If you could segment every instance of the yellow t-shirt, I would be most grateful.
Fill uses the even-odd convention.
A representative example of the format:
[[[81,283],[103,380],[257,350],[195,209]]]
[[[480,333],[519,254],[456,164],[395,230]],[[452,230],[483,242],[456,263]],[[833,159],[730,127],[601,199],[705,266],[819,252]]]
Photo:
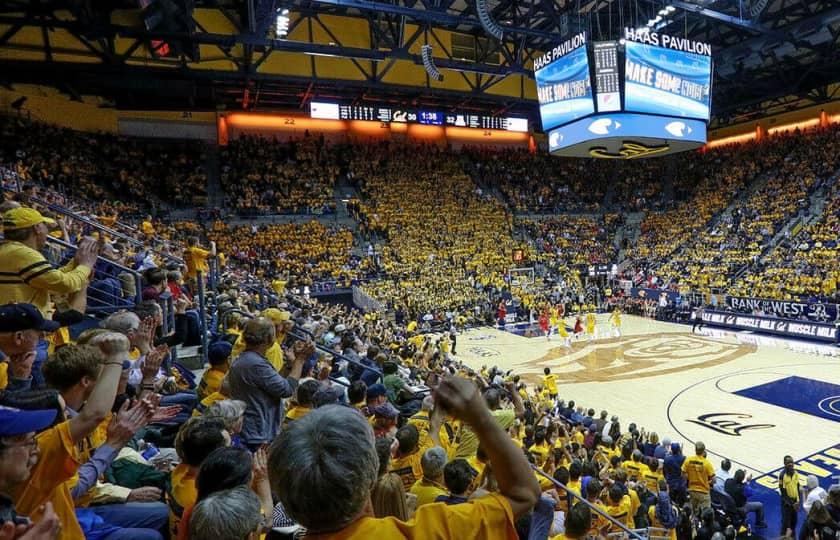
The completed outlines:
[[[39,521],[42,515],[42,506],[47,502],[51,502],[62,526],[59,538],[63,540],[84,540],[85,538],[74,511],[74,504],[67,481],[74,476],[80,464],[78,452],[70,433],[68,420],[39,434],[37,440],[40,457],[29,478],[25,483],[12,490],[11,494],[18,514],[27,516],[35,522]]]
[[[437,497],[442,495],[444,496],[448,496],[448,491],[437,484],[422,478],[414,483],[410,489],[409,492],[417,497],[416,506],[418,508],[424,505],[434,503]]]
[[[641,478],[646,484],[649,490],[655,493],[659,493],[659,481],[664,479],[663,475],[660,471],[653,472],[648,468],[643,474]]]
[[[535,458],[538,466],[542,466],[546,459],[551,449],[548,444],[533,444],[528,450]]]
[[[423,475],[421,464],[421,459],[422,455],[418,450],[411,454],[401,457],[392,459],[390,463],[390,472],[399,475],[406,490],[410,490],[417,480],[421,479]]]
[[[195,505],[197,497],[197,489],[195,485],[196,474],[188,465],[181,463],[170,473],[171,485],[167,500],[169,507],[169,519],[170,533],[173,538],[177,537],[177,530],[183,514],[184,510]]]
[[[392,517],[383,518],[363,517],[338,532],[316,534],[308,533],[307,540],[334,540],[407,539],[438,540],[479,538],[483,540],[510,540],[518,538],[514,525],[512,510],[506,498],[497,494],[489,495],[460,504],[450,506],[443,503],[428,504],[420,507],[410,521],[404,522]]]
[[[630,529],[634,528],[634,518],[631,506],[631,498],[625,494],[617,504],[613,504],[612,501],[606,506],[606,510],[609,515],[617,521],[623,524]],[[610,532],[620,532],[621,530],[613,524],[610,529]]]
[[[628,478],[635,481],[643,477],[646,472],[649,472],[649,468],[643,463],[630,460],[627,460],[622,463],[622,468],[626,470],[628,475]]]
[[[187,269],[187,277],[194,279],[197,277],[197,273],[201,272],[206,276],[209,269],[207,259],[211,252],[198,247],[194,246],[187,249],[184,255],[185,262]]]
[[[549,374],[542,377],[543,385],[548,391],[550,395],[555,395],[558,393],[556,382],[556,376],[553,374]]]
[[[0,390],[4,390],[8,385],[8,362],[2,361],[0,364]]]
[[[222,380],[227,372],[216,368],[212,367],[205,371],[199,384],[196,393],[199,401],[216,392],[220,389]]]
[[[710,487],[710,478],[715,475],[714,467],[705,457],[695,455],[686,458],[682,466],[682,471],[688,479],[688,490],[704,493],[709,493]]]

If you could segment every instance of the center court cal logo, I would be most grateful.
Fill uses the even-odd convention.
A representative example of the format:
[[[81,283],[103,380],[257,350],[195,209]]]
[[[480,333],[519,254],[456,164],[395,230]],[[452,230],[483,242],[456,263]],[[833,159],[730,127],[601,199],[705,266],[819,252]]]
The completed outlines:
[[[489,357],[498,356],[502,356],[499,352],[493,349],[486,347],[482,347],[476,346],[468,349],[468,352],[484,358]]]
[[[699,425],[725,435],[734,436],[741,436],[741,433],[748,430],[767,429],[777,427],[773,424],[749,424],[744,421],[754,418],[751,414],[737,413],[708,413],[697,417],[696,419],[687,419],[686,421],[694,424]]]

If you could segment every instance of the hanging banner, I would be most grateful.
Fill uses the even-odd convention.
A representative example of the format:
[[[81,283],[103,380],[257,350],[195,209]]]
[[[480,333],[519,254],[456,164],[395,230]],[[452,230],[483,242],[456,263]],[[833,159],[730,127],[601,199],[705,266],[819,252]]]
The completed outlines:
[[[726,305],[729,309],[740,312],[753,314],[758,311],[762,315],[793,319],[799,319],[803,317],[815,322],[838,322],[838,304],[814,302],[802,302],[745,297],[727,295],[725,299]]]

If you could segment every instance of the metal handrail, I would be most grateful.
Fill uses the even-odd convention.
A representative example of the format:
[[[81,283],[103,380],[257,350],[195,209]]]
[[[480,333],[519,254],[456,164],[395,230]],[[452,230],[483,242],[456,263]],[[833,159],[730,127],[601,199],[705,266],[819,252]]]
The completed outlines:
[[[627,526],[616,520],[614,518],[591,503],[583,497],[570,490],[563,484],[552,477],[535,465],[531,465],[532,469],[539,475],[548,480],[563,491],[584,504],[593,512],[606,519],[630,537],[636,540],[645,540],[644,537],[634,530],[628,528]]]
[[[97,261],[103,261],[114,266],[121,271],[131,273],[135,278],[136,299],[140,299],[142,295],[142,277],[140,273],[135,270],[101,256],[97,254]],[[78,246],[77,246],[58,238],[47,236],[47,241],[51,243],[59,245],[66,249],[78,250]],[[91,271],[93,274],[94,270],[92,267]]]
[[[44,206],[50,210],[59,214],[69,217],[94,228],[94,229],[125,241],[137,247],[143,247],[144,243],[123,233],[106,226],[69,209],[54,203],[50,203],[37,197],[30,197],[32,201]],[[158,254],[171,261],[182,265],[185,264],[183,260],[170,254]],[[2,190],[14,192],[14,190],[3,185]]]

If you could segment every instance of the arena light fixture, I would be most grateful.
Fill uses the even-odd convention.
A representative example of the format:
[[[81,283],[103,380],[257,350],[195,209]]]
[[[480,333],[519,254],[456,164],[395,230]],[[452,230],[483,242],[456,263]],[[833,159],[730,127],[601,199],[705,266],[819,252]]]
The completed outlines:
[[[275,34],[277,39],[285,38],[288,34],[290,25],[290,14],[287,8],[277,9],[275,28]]]
[[[422,46],[421,50],[421,54],[424,68],[429,76],[438,81],[443,81],[443,76],[435,64],[432,52],[432,46],[427,44]]]

